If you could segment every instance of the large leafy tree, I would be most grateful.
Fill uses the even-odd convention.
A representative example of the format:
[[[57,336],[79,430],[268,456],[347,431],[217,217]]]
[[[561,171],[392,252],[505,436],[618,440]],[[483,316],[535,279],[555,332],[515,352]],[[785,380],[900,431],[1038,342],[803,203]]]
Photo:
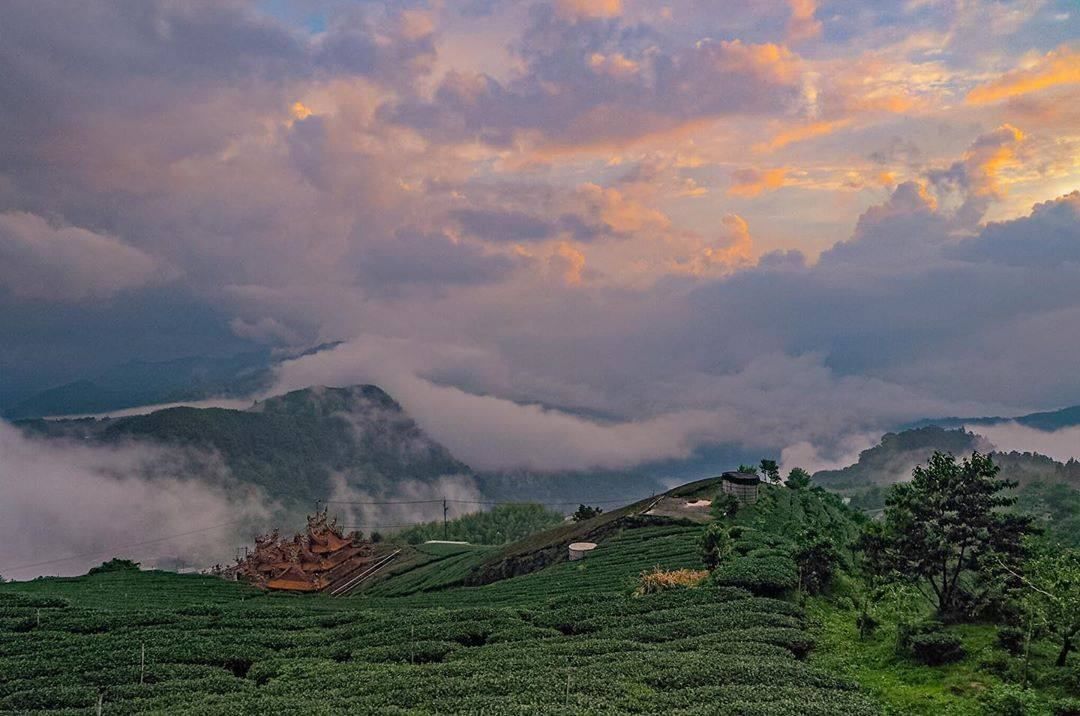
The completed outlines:
[[[959,462],[953,455],[935,452],[926,465],[914,468],[911,482],[894,485],[887,499],[884,522],[869,529],[863,536],[862,546],[871,570],[879,576],[913,583],[930,600],[941,618],[960,617],[962,597],[986,598],[990,593],[1006,586],[1010,570],[1016,570],[1024,555],[1023,537],[1031,531],[1031,518],[1002,511],[1016,500],[1002,493],[1016,484],[997,478],[998,468],[989,457],[976,452]]]
[[[1059,550],[1054,552],[1046,552],[1031,560],[1026,567],[1025,584],[1029,587],[1024,600],[1031,612],[1047,629],[1061,640],[1061,646],[1056,662],[1058,666],[1064,666],[1070,652],[1074,646],[1073,641],[1080,632],[1080,550]]]
[[[760,470],[763,477],[769,481],[775,483],[780,481],[780,476],[778,463],[774,460],[762,458],[760,462]]]

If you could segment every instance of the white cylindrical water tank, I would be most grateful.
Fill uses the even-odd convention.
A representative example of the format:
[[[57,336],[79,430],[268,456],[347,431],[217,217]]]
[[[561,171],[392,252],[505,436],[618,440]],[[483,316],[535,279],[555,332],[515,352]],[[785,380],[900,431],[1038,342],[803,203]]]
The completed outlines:
[[[569,544],[569,560],[574,561],[582,559],[590,552],[598,546],[594,543],[588,542],[578,542]]]

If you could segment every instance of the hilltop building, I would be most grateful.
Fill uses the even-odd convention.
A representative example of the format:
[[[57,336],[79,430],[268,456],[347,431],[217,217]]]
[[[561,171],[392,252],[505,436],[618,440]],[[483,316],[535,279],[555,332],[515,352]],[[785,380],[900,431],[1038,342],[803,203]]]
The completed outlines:
[[[729,471],[723,473],[721,477],[721,488],[723,493],[730,494],[736,497],[740,504],[753,504],[757,501],[761,479],[756,473]]]

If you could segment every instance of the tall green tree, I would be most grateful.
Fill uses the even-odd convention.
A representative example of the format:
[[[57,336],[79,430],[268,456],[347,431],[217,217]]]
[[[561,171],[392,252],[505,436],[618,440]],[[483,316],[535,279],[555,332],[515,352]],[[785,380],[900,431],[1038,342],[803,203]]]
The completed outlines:
[[[791,469],[785,482],[786,486],[793,489],[801,489],[808,488],[811,483],[811,476],[809,472],[800,467],[795,467]]]
[[[780,480],[780,476],[778,463],[774,460],[762,458],[760,462],[760,467],[761,475],[770,482],[778,483]]]
[[[814,527],[810,527],[798,535],[795,540],[795,548],[792,555],[799,570],[800,587],[810,594],[816,594],[822,591],[829,583],[839,563],[840,555],[834,541]]]
[[[1080,551],[1073,549],[1042,553],[1027,564],[1023,581],[1029,588],[1025,594],[1024,602],[1034,617],[1062,641],[1056,662],[1057,666],[1064,666],[1070,653],[1074,647],[1074,640],[1080,632]]]
[[[935,452],[926,465],[914,468],[912,482],[893,485],[886,502],[884,523],[864,533],[861,543],[869,568],[880,576],[912,583],[929,599],[942,619],[962,616],[961,598],[970,596],[980,602],[1007,585],[1011,569],[1017,571],[1024,556],[1023,537],[1032,531],[1030,518],[1001,510],[1015,502],[1003,492],[1016,484],[997,478],[998,468],[989,457],[976,452],[959,462],[953,455]]]

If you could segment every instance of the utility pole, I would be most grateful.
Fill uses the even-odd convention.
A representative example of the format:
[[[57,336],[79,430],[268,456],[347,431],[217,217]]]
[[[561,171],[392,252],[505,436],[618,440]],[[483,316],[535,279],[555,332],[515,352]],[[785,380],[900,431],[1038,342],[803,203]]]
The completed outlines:
[[[144,684],[145,670],[145,643],[142,643],[141,646],[140,669],[140,685]]]
[[[447,517],[448,511],[447,502],[445,497],[442,502],[443,508],[444,537],[444,540],[448,540],[448,524]]]

